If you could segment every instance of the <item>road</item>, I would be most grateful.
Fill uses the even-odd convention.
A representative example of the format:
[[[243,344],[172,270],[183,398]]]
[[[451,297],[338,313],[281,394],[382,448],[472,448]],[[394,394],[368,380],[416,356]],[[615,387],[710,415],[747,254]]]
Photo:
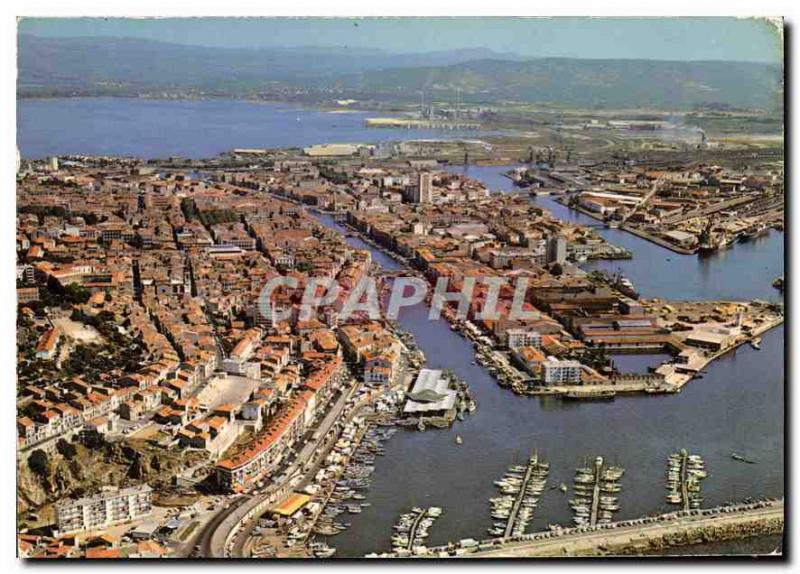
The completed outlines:
[[[358,390],[363,386],[357,382],[347,392],[343,393],[338,402],[325,417],[317,429],[320,437],[317,441],[307,443],[301,450],[292,466],[291,472],[287,471],[284,476],[294,476],[297,471],[302,472],[302,480],[295,486],[299,488],[308,484],[324,462],[325,458],[338,440],[339,433],[331,437],[327,436],[330,430],[337,424],[342,428],[351,422],[366,407],[370,405],[382,395],[398,388],[406,388],[409,384],[406,360],[403,358],[394,383],[379,390],[373,390],[345,412],[345,407],[348,401],[357,395]],[[231,556],[237,558],[245,557],[247,541],[256,525],[258,520],[252,520],[242,525],[241,530],[234,539],[231,550]],[[265,499],[269,494],[258,495],[258,499]],[[216,556],[212,553],[204,556]]]
[[[784,503],[781,501],[767,507],[736,512],[714,514],[710,516],[686,516],[674,519],[643,524],[632,524],[618,527],[587,532],[572,533],[545,539],[504,544],[501,548],[472,553],[466,556],[476,558],[518,558],[563,556],[584,554],[591,554],[603,547],[641,542],[660,538],[664,536],[690,532],[702,528],[728,526],[758,523],[765,520],[784,519]]]
[[[243,496],[230,502],[230,504],[217,512],[204,526],[199,533],[187,542],[180,557],[188,556],[194,547],[199,545],[200,549],[200,555],[205,557],[212,556],[211,551],[211,539],[214,532],[225,519],[248,499],[248,497]]]
[[[337,422],[343,422],[340,418],[349,400],[355,396],[362,385],[356,382],[340,396],[336,403],[316,428],[320,439],[306,443],[294,460],[281,475],[286,477],[288,482],[300,473],[308,477],[308,471],[315,469],[322,458],[320,455],[326,452],[326,448],[320,448],[323,442],[331,440],[331,447],[334,441],[327,437],[330,430]],[[253,520],[243,525],[234,542],[231,554],[235,556],[241,556],[244,550],[245,542],[258,521]],[[286,482],[270,486],[271,487],[249,498],[249,506],[254,506],[267,499],[280,489],[286,487]],[[218,548],[212,548],[210,544],[208,549],[202,548],[203,556],[210,557],[221,557],[224,553],[224,549]],[[354,408],[346,414],[346,420],[351,420],[357,410]],[[216,525],[214,529],[218,528],[223,524],[221,519]],[[306,466],[311,462],[310,468]],[[312,462],[316,456],[316,461]]]

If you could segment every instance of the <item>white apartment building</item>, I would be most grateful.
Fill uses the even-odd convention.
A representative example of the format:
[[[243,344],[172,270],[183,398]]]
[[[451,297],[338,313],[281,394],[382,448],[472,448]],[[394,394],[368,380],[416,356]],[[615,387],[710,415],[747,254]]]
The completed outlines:
[[[548,360],[542,363],[544,384],[575,384],[580,382],[582,367],[580,361],[570,360],[560,360],[550,357]]]
[[[102,530],[116,524],[127,522],[150,515],[152,511],[151,499],[152,489],[148,484],[124,489],[110,489],[102,491],[99,495],[77,499],[69,499],[59,502],[56,506],[56,516],[59,533],[64,534],[85,531]]]
[[[542,341],[542,337],[540,333],[536,331],[521,329],[509,329],[507,332],[507,346],[511,349],[516,349],[520,347],[528,346],[537,348],[541,348]]]

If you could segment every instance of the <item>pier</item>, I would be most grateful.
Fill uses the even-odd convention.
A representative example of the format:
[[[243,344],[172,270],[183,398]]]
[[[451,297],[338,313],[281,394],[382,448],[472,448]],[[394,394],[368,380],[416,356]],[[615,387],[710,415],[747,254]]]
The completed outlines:
[[[707,476],[702,458],[695,454],[689,454],[686,449],[682,449],[679,453],[675,453],[669,456],[667,471],[667,501],[671,504],[680,504],[684,510],[699,508],[702,498],[700,494],[700,481]]]
[[[601,471],[603,465],[603,461],[602,457],[597,457],[594,470],[595,474],[595,479],[592,492],[592,501],[590,511],[590,518],[589,520],[590,526],[596,526],[599,512]]]
[[[528,461],[526,466],[518,465],[511,466],[500,480],[494,481],[503,496],[490,498],[492,510],[492,518],[499,520],[487,531],[492,535],[498,537],[506,537],[524,534],[545,488],[549,471],[549,464],[539,460],[538,455],[535,451]]]
[[[395,553],[399,556],[407,556],[423,554],[426,552],[425,542],[429,534],[428,530],[441,514],[442,509],[438,507],[421,508],[415,507],[410,512],[401,515],[398,523],[393,527],[396,533],[392,538],[392,545]]]
[[[409,532],[409,540],[407,548],[410,550],[414,547],[416,539],[419,526],[422,520],[426,514],[425,512],[419,512],[413,522],[411,528]]]
[[[570,504],[575,514],[573,521],[576,525],[593,527],[598,525],[610,522],[614,511],[618,510],[618,499],[615,494],[621,490],[621,486],[615,482],[624,475],[624,468],[615,466],[605,466],[603,457],[599,456],[595,459],[593,467],[586,465],[577,469],[574,484],[575,499],[570,500]]]
[[[524,501],[529,495],[528,488],[535,470],[541,469],[538,459],[538,455],[534,454],[529,463],[522,481],[519,493],[514,502],[504,533],[504,537],[509,537],[512,533],[516,524],[518,515]]]

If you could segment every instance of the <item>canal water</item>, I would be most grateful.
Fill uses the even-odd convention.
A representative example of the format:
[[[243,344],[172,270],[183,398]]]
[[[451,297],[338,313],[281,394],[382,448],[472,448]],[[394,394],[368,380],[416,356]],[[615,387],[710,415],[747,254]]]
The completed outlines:
[[[636,255],[631,260],[597,261],[582,265],[585,270],[603,269],[613,273],[620,270],[643,296],[689,300],[708,299],[747,300],[758,299],[781,301],[781,294],[771,286],[773,279],[784,274],[784,233],[771,230],[767,236],[745,243],[737,243],[727,250],[705,257],[678,254],[622,230],[605,228],[595,219],[560,204],[554,196],[540,196],[532,200],[535,204],[548,210],[560,219],[595,226],[601,236],[613,244],[626,248]],[[480,180],[493,191],[519,191],[503,173],[512,168],[508,166],[451,167],[450,171],[462,173]]]
[[[372,505],[358,515],[346,516],[352,527],[329,541],[342,557],[356,557],[372,551],[389,551],[392,526],[400,514],[415,506],[441,506],[445,511],[431,530],[429,545],[470,537],[483,538],[492,523],[488,499],[498,493],[493,484],[511,464],[522,463],[535,448],[551,465],[549,485],[570,484],[576,467],[587,457],[602,455],[626,468],[617,518],[624,519],[674,509],[664,502],[665,462],[668,454],[685,447],[704,456],[710,474],[701,486],[707,507],[752,496],[783,496],[783,437],[784,331],[782,326],[765,334],[760,352],[746,345],[711,365],[705,378],[691,382],[678,395],[620,397],[611,402],[565,402],[551,397],[523,398],[500,387],[487,371],[474,363],[473,345],[451,329],[444,320],[430,321],[422,304],[403,311],[398,321],[413,335],[425,353],[428,367],[451,369],[468,383],[478,403],[478,412],[447,430],[403,430],[387,443],[385,457],[379,458],[368,498]],[[703,260],[680,256],[619,230],[598,229],[603,237],[634,252],[633,260],[616,263],[645,296],[684,299],[724,298],[781,300],[769,283],[783,272],[783,235],[775,232],[757,244],[739,245],[720,257]],[[528,530],[546,529],[549,524],[571,525],[570,495],[547,489]],[[613,356],[622,371],[638,373],[668,357],[664,354]],[[511,181],[499,174],[506,168],[469,168],[466,173],[483,181],[493,190],[511,190]],[[548,197],[536,201],[559,217],[591,224],[592,218],[571,213]],[[370,249],[376,262],[389,269],[401,269],[397,262],[355,237],[347,238],[354,247]],[[752,465],[731,460],[731,452],[741,453],[758,462]],[[753,543],[730,543],[718,548],[748,550]],[[325,216],[323,223],[342,229]]]

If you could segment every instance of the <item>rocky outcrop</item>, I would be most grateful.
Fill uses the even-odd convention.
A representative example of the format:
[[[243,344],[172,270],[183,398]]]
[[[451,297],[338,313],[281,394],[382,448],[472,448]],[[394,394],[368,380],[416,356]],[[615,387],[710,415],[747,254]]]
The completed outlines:
[[[26,461],[21,460],[18,466],[18,510],[22,513],[36,509],[65,497],[77,497],[95,492],[104,486],[123,486],[145,482],[157,489],[169,490],[173,478],[182,468],[184,463],[192,464],[194,457],[183,458],[179,453],[171,453],[143,442],[132,443],[105,443],[88,446],[76,443],[75,453],[69,458],[58,452],[49,456],[47,472],[41,473],[34,472]]]

